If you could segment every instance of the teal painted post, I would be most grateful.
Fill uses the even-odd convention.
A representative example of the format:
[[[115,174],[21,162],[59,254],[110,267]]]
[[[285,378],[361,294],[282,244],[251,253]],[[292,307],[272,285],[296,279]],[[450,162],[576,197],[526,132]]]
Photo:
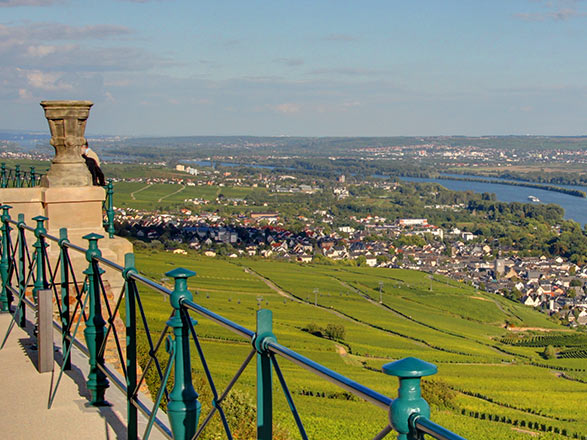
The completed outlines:
[[[15,165],[15,187],[17,188],[21,188],[22,186],[21,174],[20,165],[16,164],[18,165]]]
[[[198,400],[198,395],[192,386],[190,349],[189,344],[188,323],[181,312],[182,303],[185,299],[190,301],[194,298],[187,288],[187,278],[196,275],[195,272],[182,268],[177,268],[166,273],[166,276],[174,278],[175,287],[171,295],[170,302],[174,310],[173,317],[166,323],[173,329],[174,337],[175,379],[173,388],[169,395],[169,400],[167,408],[174,440],[191,440],[195,435],[202,404]]]
[[[421,377],[431,375],[437,373],[437,367],[433,364],[411,357],[383,365],[383,372],[388,375],[397,376],[399,379],[399,384],[398,397],[391,403],[389,414],[390,423],[398,433],[398,440],[418,440],[422,438],[417,432],[413,423],[415,415],[419,415],[430,419],[430,405],[421,397],[421,388],[420,383]]]
[[[113,197],[114,192],[113,189],[113,184],[112,180],[109,180],[107,186],[107,191],[106,189],[107,194],[106,198],[107,204],[106,208],[107,222],[107,231],[109,235],[109,238],[113,238],[115,233],[114,222],[114,218],[115,212],[114,214]]]
[[[266,344],[271,341],[277,342],[272,330],[272,314],[271,310],[265,309],[257,310],[257,315],[256,334],[253,342],[254,346],[257,351],[257,440],[272,440],[272,370],[271,359]]]
[[[6,188],[8,185],[7,172],[6,168],[6,164],[4,162],[0,164],[0,185],[2,188]]]
[[[35,187],[36,185],[36,176],[35,167],[31,166],[30,169],[30,175],[29,186],[31,187]]]
[[[135,257],[133,253],[127,253],[125,256],[125,267],[123,272],[123,276],[125,280],[125,309],[126,315],[125,319],[126,329],[126,354],[127,384],[127,439],[132,440],[138,440],[137,408],[131,401],[136,397],[137,377],[136,327],[136,302],[135,298],[136,292],[136,285],[134,281],[131,277],[131,274],[138,273],[135,267]]]
[[[71,343],[69,337],[71,336],[70,329],[70,307],[69,284],[69,276],[67,252],[65,247],[65,243],[69,243],[67,231],[67,228],[61,228],[59,231],[60,263],[61,297],[61,310],[62,314],[61,319],[62,329],[62,354],[70,353],[70,347]],[[63,370],[71,370],[71,356],[69,356],[64,361]]]
[[[18,251],[18,265],[19,269],[18,273],[19,297],[24,298],[26,291],[26,280],[27,278],[25,273],[26,267],[26,251],[25,240],[26,242],[25,232],[23,227],[25,223],[24,220],[24,214],[20,213],[17,218],[17,233],[19,237],[18,244],[19,242]],[[20,301],[20,306],[17,311],[19,319],[18,318],[20,328],[25,328],[26,324],[26,308],[24,302]]]
[[[97,256],[101,256],[101,252],[98,248],[98,240],[104,237],[101,235],[93,233],[83,236],[89,242],[86,254],[86,260],[89,262],[88,267],[84,272],[88,279],[89,311],[84,333],[90,357],[89,359],[90,369],[88,376],[87,386],[91,394],[91,404],[95,406],[102,406],[106,404],[104,397],[106,388],[110,385],[105,375],[98,366],[104,364],[103,354],[101,350],[105,337],[106,331],[106,323],[103,318],[102,314],[100,290],[100,275],[105,272],[99,268],[97,264],[93,262],[93,257]]]
[[[37,216],[32,219],[37,222],[34,234],[37,239],[33,246],[35,249],[36,275],[35,281],[33,287],[33,296],[35,304],[38,302],[38,292],[46,288],[47,286],[45,276],[44,248],[46,246],[43,235],[47,232],[43,224],[49,218],[42,216]]]
[[[0,312],[10,312],[10,306],[9,293],[7,288],[8,284],[9,258],[9,236],[11,228],[10,228],[9,223],[10,217],[9,210],[12,207],[8,205],[1,205],[2,212],[1,217],[1,231],[2,235],[1,239],[2,253],[0,259],[0,273],[2,284],[2,289],[0,293]]]

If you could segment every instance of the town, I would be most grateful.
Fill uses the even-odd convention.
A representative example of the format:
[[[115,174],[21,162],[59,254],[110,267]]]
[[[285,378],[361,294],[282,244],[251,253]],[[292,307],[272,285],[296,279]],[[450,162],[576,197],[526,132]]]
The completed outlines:
[[[198,252],[212,258],[237,258],[241,256],[278,259],[307,263],[337,264],[410,269],[441,275],[467,283],[481,290],[501,295],[535,308],[573,327],[587,325],[587,296],[585,290],[587,279],[587,266],[574,263],[560,256],[544,255],[527,256],[517,251],[514,246],[455,227],[445,228],[434,224],[426,218],[389,218],[376,215],[352,215],[345,219],[335,217],[328,206],[321,206],[308,214],[284,215],[265,202],[249,197],[231,197],[220,194],[212,201],[202,198],[184,199],[183,206],[166,212],[142,210],[126,207],[117,207],[117,234],[136,238],[135,245],[182,254]],[[301,184],[296,176],[276,173],[241,175],[236,170],[231,172],[177,165],[176,170],[191,177],[145,178],[127,179],[144,185],[171,184],[185,186],[215,186],[219,188],[246,186],[254,188],[262,187],[274,194],[301,194],[311,197],[316,193],[332,192],[332,200],[352,199],[345,176],[339,176],[334,183],[328,184],[312,178]],[[467,210],[464,202],[438,205],[425,205],[427,209],[455,212]],[[370,186],[396,191],[401,183],[374,181]],[[235,211],[224,211],[218,207],[229,207]],[[247,213],[238,211],[239,207],[248,209]],[[364,185],[369,182],[356,182]]]

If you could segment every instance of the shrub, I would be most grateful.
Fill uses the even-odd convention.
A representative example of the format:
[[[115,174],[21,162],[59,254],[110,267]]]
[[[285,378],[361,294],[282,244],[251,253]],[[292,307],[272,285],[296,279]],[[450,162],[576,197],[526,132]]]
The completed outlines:
[[[326,337],[330,339],[339,340],[343,340],[345,336],[345,328],[343,325],[339,324],[329,324],[326,326],[325,333]]]

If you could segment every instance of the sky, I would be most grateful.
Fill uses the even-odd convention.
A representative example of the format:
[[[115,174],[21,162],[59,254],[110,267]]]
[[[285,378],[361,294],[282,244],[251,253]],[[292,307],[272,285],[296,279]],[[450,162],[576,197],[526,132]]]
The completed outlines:
[[[552,135],[587,135],[587,0],[262,0],[111,0],[89,1],[61,0],[0,0],[0,129],[47,130],[40,100],[79,99],[94,101],[86,133],[137,136],[238,135],[299,136],[496,135],[519,134]]]

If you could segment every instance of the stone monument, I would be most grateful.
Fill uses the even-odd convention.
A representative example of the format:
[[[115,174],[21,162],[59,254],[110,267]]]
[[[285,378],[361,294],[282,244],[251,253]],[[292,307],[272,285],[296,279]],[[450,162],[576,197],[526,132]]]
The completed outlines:
[[[91,175],[81,155],[81,149],[86,141],[84,136],[86,124],[93,103],[89,101],[41,101],[48,122],[51,134],[51,144],[55,149],[55,156],[52,161],[50,171],[43,177],[40,187],[24,188],[0,188],[0,203],[12,206],[10,212],[11,218],[16,219],[18,214],[24,214],[26,224],[34,225],[33,217],[40,215],[47,217],[46,229],[49,234],[59,238],[60,228],[67,228],[69,241],[86,249],[89,244],[82,237],[90,233],[97,233],[105,236],[98,243],[104,257],[124,266],[124,254],[132,251],[132,244],[126,239],[119,237],[108,238],[103,227],[103,205],[106,195],[104,188],[92,185]],[[84,255],[70,252],[76,271],[87,265]],[[113,287],[121,285],[122,280],[119,274],[107,269],[106,278]],[[51,259],[57,258],[59,247],[51,243],[48,252]]]
[[[44,109],[52,137],[50,143],[55,149],[55,156],[48,174],[44,176],[41,185],[47,187],[69,187],[92,186],[91,176],[80,153],[82,147],[85,143],[85,129],[90,109],[93,103],[89,101],[41,101],[41,105]]]

